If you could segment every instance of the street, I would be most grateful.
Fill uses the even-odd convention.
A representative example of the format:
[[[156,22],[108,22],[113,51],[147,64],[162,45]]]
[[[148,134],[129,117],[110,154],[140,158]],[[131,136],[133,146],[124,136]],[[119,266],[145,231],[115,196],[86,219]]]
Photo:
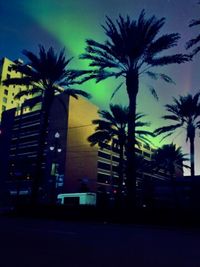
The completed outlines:
[[[183,229],[146,226],[122,225],[102,223],[87,223],[46,220],[45,219],[13,218],[0,217],[0,267],[49,267],[53,266],[80,267],[105,267],[109,266],[122,267],[126,266],[137,267],[143,266],[148,267],[200,267],[200,230],[196,229]]]

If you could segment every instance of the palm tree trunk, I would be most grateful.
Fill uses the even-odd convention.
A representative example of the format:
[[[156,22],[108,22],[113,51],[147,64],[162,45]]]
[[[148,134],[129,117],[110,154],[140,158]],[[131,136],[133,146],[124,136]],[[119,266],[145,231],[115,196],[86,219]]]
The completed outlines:
[[[191,137],[190,140],[190,156],[191,172],[191,187],[190,204],[192,208],[195,206],[195,187],[194,178],[195,174],[194,159],[194,137]]]
[[[194,137],[191,137],[190,140],[190,154],[191,168],[191,175],[193,178],[195,174],[194,163]]]
[[[127,91],[129,98],[129,106],[128,127],[128,135],[127,156],[127,190],[128,204],[129,208],[133,208],[136,207],[136,174],[135,153],[135,128],[136,106],[136,100],[138,91],[139,81],[138,76],[138,72],[136,71],[128,74],[127,73],[126,81]]]
[[[178,202],[177,189],[176,191],[177,187],[176,184],[175,171],[171,171],[173,172],[170,172],[171,183],[172,187],[172,195],[174,206],[174,208],[178,208]]]
[[[118,170],[119,178],[118,184],[117,201],[118,202],[117,205],[119,207],[121,207],[122,197],[123,182],[124,166],[123,161],[124,163],[124,144],[123,140],[119,140],[119,172]]]
[[[40,127],[40,131],[38,147],[35,176],[33,180],[32,189],[31,201],[32,205],[37,204],[39,187],[44,177],[44,172],[42,166],[45,162],[44,154],[46,145],[45,144],[47,136],[47,132],[49,123],[49,115],[50,109],[54,94],[52,94],[51,90],[47,90],[49,92],[44,95],[44,99],[42,105],[41,112]]]

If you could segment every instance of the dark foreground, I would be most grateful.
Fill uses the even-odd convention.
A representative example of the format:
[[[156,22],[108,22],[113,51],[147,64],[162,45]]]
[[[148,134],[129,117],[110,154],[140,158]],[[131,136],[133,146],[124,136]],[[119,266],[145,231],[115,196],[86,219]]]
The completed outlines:
[[[200,230],[198,229],[166,227],[125,225],[102,223],[74,222],[59,221],[43,219],[23,218],[14,218],[0,217],[0,267],[49,267],[53,266],[58,267],[85,267],[101,267],[118,266],[122,267],[126,266],[137,267],[143,266],[148,267],[200,267]]]

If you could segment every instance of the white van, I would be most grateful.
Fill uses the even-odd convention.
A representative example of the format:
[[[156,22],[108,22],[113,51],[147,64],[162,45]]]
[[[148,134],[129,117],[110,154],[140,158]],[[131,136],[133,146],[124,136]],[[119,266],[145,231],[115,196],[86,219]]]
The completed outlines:
[[[88,205],[95,206],[96,204],[96,193],[62,193],[64,194],[60,194],[57,196],[58,204],[60,204],[70,206]]]

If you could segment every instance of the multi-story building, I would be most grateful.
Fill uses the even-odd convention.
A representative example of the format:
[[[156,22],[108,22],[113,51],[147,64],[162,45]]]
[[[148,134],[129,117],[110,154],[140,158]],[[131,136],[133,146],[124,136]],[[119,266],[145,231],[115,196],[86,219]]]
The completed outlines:
[[[19,100],[14,100],[16,94],[21,91],[23,90],[27,90],[29,88],[26,86],[20,85],[11,85],[7,86],[3,84],[3,81],[8,79],[11,78],[18,78],[22,76],[22,74],[12,69],[12,66],[17,64],[21,64],[24,62],[23,61],[19,59],[14,61],[9,60],[8,58],[4,57],[0,62],[0,122],[2,113],[3,112],[10,109],[15,108],[18,110],[23,102],[24,102],[25,98],[23,97]]]
[[[90,102],[80,97],[78,100],[64,95],[57,95],[52,106],[49,119],[49,125],[43,164],[44,174],[45,179],[41,183],[42,194],[51,194],[52,187],[57,186],[57,192],[74,192],[87,191],[103,193],[107,194],[108,196],[116,193],[118,189],[118,178],[119,152],[117,146],[103,143],[101,147],[96,146],[91,147],[87,139],[95,130],[92,120],[98,118],[98,108]],[[8,110],[3,113],[2,122],[2,144],[1,158],[0,162],[3,164],[0,170],[1,176],[5,180],[11,194],[29,193],[31,190],[31,182],[35,175],[38,150],[40,123],[40,109],[39,107],[33,111],[26,112],[17,114],[15,109]],[[143,170],[138,172],[137,176],[137,186],[139,194],[144,191],[144,187],[153,179],[165,179],[166,175],[148,173]],[[141,143],[136,148],[137,153],[144,156],[147,160],[151,160],[151,156],[154,151],[149,145]]]

